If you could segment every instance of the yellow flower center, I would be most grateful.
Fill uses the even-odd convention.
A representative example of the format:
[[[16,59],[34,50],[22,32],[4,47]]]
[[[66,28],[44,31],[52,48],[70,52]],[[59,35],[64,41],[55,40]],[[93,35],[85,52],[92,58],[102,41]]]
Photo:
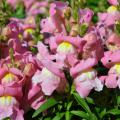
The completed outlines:
[[[120,63],[117,63],[115,66],[115,67],[117,74],[120,74]]]
[[[73,45],[71,43],[67,42],[63,42],[60,44],[59,45],[57,49],[57,52],[60,53],[68,54],[69,53],[74,53],[75,49]]]
[[[87,75],[86,76],[90,79],[92,79],[93,75],[92,73],[94,72],[94,69],[92,68],[89,69],[84,71],[83,73]]]
[[[10,83],[15,80],[17,80],[17,78],[14,74],[10,73],[7,74],[7,76],[6,74],[2,80],[2,83]]]
[[[18,34],[18,38],[22,41],[23,37],[22,34]]]
[[[108,13],[112,13],[117,11],[117,7],[115,6],[110,6],[107,10]]]
[[[114,45],[109,45],[111,44],[107,45],[107,46],[110,51],[115,51],[119,49],[118,46]]]
[[[4,106],[5,105],[10,105],[12,101],[12,98],[14,97],[10,96],[4,96],[0,97],[0,105]]]
[[[27,29],[24,31],[31,34],[35,31],[33,29],[29,28],[30,29]]]

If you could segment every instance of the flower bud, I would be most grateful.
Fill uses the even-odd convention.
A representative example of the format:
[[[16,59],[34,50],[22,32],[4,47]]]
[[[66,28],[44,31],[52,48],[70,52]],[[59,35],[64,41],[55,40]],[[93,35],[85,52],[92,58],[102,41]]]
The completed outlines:
[[[79,25],[77,24],[75,25],[73,25],[71,30],[70,35],[74,37],[78,35],[79,27]]]
[[[31,63],[27,63],[29,64],[26,64],[23,72],[24,74],[30,77],[34,74],[36,70],[35,66]]]
[[[63,11],[64,13],[65,18],[70,19],[71,13],[71,9],[72,8],[68,7]]]

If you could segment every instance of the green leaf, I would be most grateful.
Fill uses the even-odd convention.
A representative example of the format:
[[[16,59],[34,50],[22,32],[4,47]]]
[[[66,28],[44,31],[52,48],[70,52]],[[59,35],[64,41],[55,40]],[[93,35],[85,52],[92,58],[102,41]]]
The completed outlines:
[[[42,112],[43,112],[48,109],[52,107],[58,103],[58,101],[57,100],[53,98],[49,98],[45,103],[40,106],[40,108],[37,108],[39,109],[35,111],[32,117],[33,117],[33,118],[37,116]]]
[[[66,120],[70,120],[70,112],[68,111],[66,111],[65,116]]]
[[[82,111],[73,111],[75,110],[71,111],[71,114],[78,116],[82,118],[90,120],[89,119],[89,115],[86,113]]]
[[[107,114],[118,115],[120,115],[120,110],[116,109],[113,109],[108,111],[107,110]]]
[[[119,34],[120,34],[120,22],[118,22],[115,24],[115,28],[114,28],[116,33]]]
[[[79,105],[81,105],[84,110],[90,114],[91,114],[91,111],[89,107],[83,98],[82,99],[78,93],[73,93],[74,96]]]
[[[106,114],[106,108],[102,110],[100,114],[100,118],[102,119]]]
[[[120,105],[120,96],[118,96],[117,99],[117,104]]]
[[[45,118],[44,120],[52,120],[51,117],[47,117],[49,118]]]
[[[65,113],[57,113],[57,115],[51,120],[61,120]]]
[[[23,4],[19,4],[16,9],[16,12],[14,12],[13,17],[21,18],[25,18],[25,9]]]
[[[91,104],[95,104],[93,99],[89,97],[86,97],[86,101]]]
[[[98,120],[95,114],[93,112],[90,116],[89,120]]]
[[[67,107],[68,112],[71,107],[73,103],[73,101],[72,101],[70,102],[69,102],[67,106]]]

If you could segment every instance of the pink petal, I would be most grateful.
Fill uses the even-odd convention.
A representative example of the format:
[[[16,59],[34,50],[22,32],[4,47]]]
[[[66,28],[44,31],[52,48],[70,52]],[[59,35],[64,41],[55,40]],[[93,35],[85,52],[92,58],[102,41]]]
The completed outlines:
[[[97,60],[93,58],[89,58],[86,60],[81,60],[81,62],[76,65],[76,66],[71,68],[70,70],[70,74],[73,76],[83,71],[93,67],[93,66],[97,64]]]

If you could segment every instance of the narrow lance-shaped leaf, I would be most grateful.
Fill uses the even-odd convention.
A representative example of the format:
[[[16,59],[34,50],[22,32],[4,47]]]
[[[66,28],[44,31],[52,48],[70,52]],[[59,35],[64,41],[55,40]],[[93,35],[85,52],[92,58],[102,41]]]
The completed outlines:
[[[71,115],[72,114],[76,116],[78,116],[85,119],[89,120],[89,115],[86,113],[82,111],[73,111],[75,110],[71,111]]]
[[[32,117],[33,117],[33,118],[37,116],[42,112],[43,112],[48,109],[52,107],[58,103],[58,101],[57,100],[53,98],[49,98],[45,103],[40,106],[40,108],[37,108],[39,109],[35,111]]]
[[[90,114],[91,114],[91,111],[89,107],[83,98],[81,98],[79,94],[75,93],[73,93],[74,96],[79,105],[81,105],[84,110]]]

